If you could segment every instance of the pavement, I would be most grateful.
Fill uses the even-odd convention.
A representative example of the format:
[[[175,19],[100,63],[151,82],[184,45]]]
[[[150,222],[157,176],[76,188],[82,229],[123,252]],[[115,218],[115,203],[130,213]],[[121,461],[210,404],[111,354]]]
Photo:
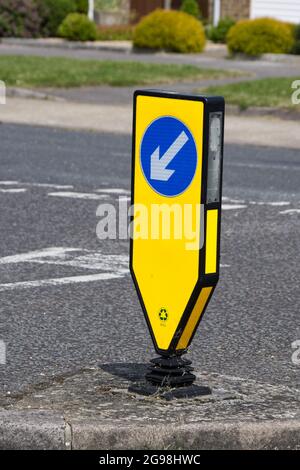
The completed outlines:
[[[20,98],[8,97],[6,105],[1,108],[0,120],[4,123],[27,124],[49,126],[68,129],[89,130],[97,132],[109,132],[123,134],[130,134],[132,129],[132,104],[96,104],[58,99]],[[264,145],[300,149],[299,121],[300,113],[297,113],[294,121],[280,119],[280,113],[279,117],[273,116],[269,117],[255,116],[228,115],[226,121],[226,138],[228,143]],[[126,97],[132,101],[133,93]],[[105,90],[101,90],[101,94],[105,94]],[[81,95],[81,90],[76,92]]]
[[[60,38],[55,37],[51,38],[1,38],[1,43],[7,45],[12,46],[54,48],[68,49],[72,49],[79,50],[77,49],[92,50],[117,51],[117,52],[130,53],[132,50],[132,42],[127,40],[101,41],[68,41]]]
[[[57,377],[55,381],[32,387],[29,393],[15,395],[13,409],[9,408],[5,411],[0,411],[0,448],[31,449],[91,450],[168,449],[176,450],[245,449],[291,449],[300,450],[300,421],[296,418],[299,413],[299,395],[292,388],[260,384],[254,381],[230,377],[214,373],[197,373],[198,384],[210,384],[211,394],[203,394],[204,385],[194,385],[188,390],[167,391],[144,396],[144,390],[149,391],[143,378],[148,366],[142,363],[111,363],[99,364],[98,368],[84,369],[76,373]]]
[[[0,365],[1,395],[0,445],[5,448],[140,448],[144,446],[174,448],[296,448],[299,443],[299,366],[293,359],[293,345],[300,337],[296,289],[297,281],[299,244],[299,148],[289,148],[227,143],[225,153],[221,280],[189,353],[196,370],[197,387],[208,386],[213,390],[211,396],[188,392],[186,397],[145,396],[130,386],[142,387],[145,368],[154,351],[128,271],[128,240],[98,240],[96,234],[97,218],[96,211],[100,203],[111,203],[117,206],[119,196],[128,196],[130,185],[130,135],[117,133],[78,131],[27,125],[1,124],[0,129],[2,147],[0,193],[1,226],[0,269],[1,274],[0,339],[6,344],[6,364]]]

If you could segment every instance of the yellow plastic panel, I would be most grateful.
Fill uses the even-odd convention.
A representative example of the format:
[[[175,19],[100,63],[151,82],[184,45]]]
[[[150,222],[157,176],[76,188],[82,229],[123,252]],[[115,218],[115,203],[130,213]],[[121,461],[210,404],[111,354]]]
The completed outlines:
[[[216,273],[217,269],[217,252],[218,218],[218,209],[207,210],[206,229],[206,248],[205,271],[206,274],[211,274]]]
[[[180,339],[176,348],[178,350],[187,348],[190,340],[207,303],[209,297],[213,287],[206,287],[202,289],[187,323]]]
[[[179,204],[182,208],[185,204],[200,205],[201,197],[203,126],[204,106],[202,102],[190,100],[139,95],[137,99],[136,108],[135,162],[134,175],[134,205],[143,204],[150,213],[152,204]],[[134,214],[133,234],[135,238],[133,244],[132,266],[158,348],[166,351],[169,347],[178,325],[198,279],[199,264],[200,220],[196,221],[195,231],[197,249],[189,250],[186,245],[191,241],[184,236],[178,240],[172,233],[170,239],[164,239],[160,236],[156,239],[135,239],[140,228],[137,222],[138,208]],[[185,191],[175,197],[166,197],[153,190],[146,179],[143,173],[140,160],[140,147],[145,131],[153,121],[164,116],[175,117],[183,122],[189,129],[193,136],[197,151],[197,168],[192,181]]]

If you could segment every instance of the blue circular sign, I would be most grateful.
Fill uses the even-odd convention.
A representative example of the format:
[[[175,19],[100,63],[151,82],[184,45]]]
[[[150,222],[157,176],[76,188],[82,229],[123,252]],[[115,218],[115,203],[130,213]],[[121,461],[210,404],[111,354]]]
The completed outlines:
[[[142,170],[147,181],[154,190],[162,195],[170,197],[175,196],[185,191],[192,181],[197,167],[197,151],[193,136],[187,126],[182,122],[175,118],[166,116],[159,118],[151,123],[144,134],[141,145],[140,157]]]

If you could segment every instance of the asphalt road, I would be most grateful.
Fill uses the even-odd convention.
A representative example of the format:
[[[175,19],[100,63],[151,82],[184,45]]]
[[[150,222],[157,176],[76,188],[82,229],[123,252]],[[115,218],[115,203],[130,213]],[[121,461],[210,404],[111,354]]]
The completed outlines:
[[[1,150],[0,159],[0,339],[6,346],[6,364],[0,365],[1,394],[23,390],[30,384],[106,362],[146,362],[155,355],[140,307],[127,269],[128,241],[99,241],[96,235],[97,218],[96,209],[101,202],[117,204],[118,195],[127,196],[130,185],[130,137],[114,135],[1,124],[0,129]],[[253,379],[263,382],[299,386],[300,365],[293,364],[291,343],[300,339],[299,304],[299,189],[300,151],[279,148],[230,145],[226,147],[225,156],[221,279],[200,328],[195,337],[189,354],[198,369]]]

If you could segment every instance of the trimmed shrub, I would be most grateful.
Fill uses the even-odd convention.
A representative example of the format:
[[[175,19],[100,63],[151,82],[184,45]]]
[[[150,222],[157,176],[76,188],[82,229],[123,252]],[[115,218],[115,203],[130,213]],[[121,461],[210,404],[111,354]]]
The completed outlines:
[[[0,37],[35,37],[39,36],[42,21],[39,12],[38,6],[34,0],[5,0],[0,2]]]
[[[64,20],[60,26],[58,30],[59,36],[72,41],[94,41],[97,37],[97,30],[94,22],[89,20],[86,15],[77,13],[70,13]]]
[[[260,19],[248,20],[242,20],[240,21],[230,29],[227,35],[227,44],[228,48],[231,53],[243,53],[252,56],[258,56],[264,53],[289,53],[294,43],[294,40],[291,28],[287,24],[271,18],[258,18]]]
[[[198,2],[197,0],[183,0],[181,6],[180,10],[197,18],[198,19],[202,18],[201,17],[201,13]]]
[[[53,36],[57,35],[58,28],[67,15],[73,12],[76,12],[76,4],[74,0],[36,0],[39,7],[40,14],[42,18],[42,34],[45,36]]]
[[[224,18],[219,21],[217,26],[213,26],[209,29],[208,34],[209,39],[214,42],[217,43],[226,43],[226,41],[227,35],[232,26],[236,25],[236,21],[231,18],[227,17],[225,18]]]
[[[97,39],[100,40],[106,41],[115,40],[132,40],[133,36],[134,29],[132,26],[124,25],[117,25],[113,26],[99,26],[97,29]]]
[[[165,50],[184,53],[201,52],[205,45],[205,35],[202,23],[190,15],[182,12],[171,10],[162,10],[158,9],[143,18],[135,29],[133,38],[134,46],[138,48],[145,48],[157,50]]]
[[[293,32],[294,36],[294,43],[292,47],[291,52],[293,54],[300,55],[300,24],[294,26]]]

